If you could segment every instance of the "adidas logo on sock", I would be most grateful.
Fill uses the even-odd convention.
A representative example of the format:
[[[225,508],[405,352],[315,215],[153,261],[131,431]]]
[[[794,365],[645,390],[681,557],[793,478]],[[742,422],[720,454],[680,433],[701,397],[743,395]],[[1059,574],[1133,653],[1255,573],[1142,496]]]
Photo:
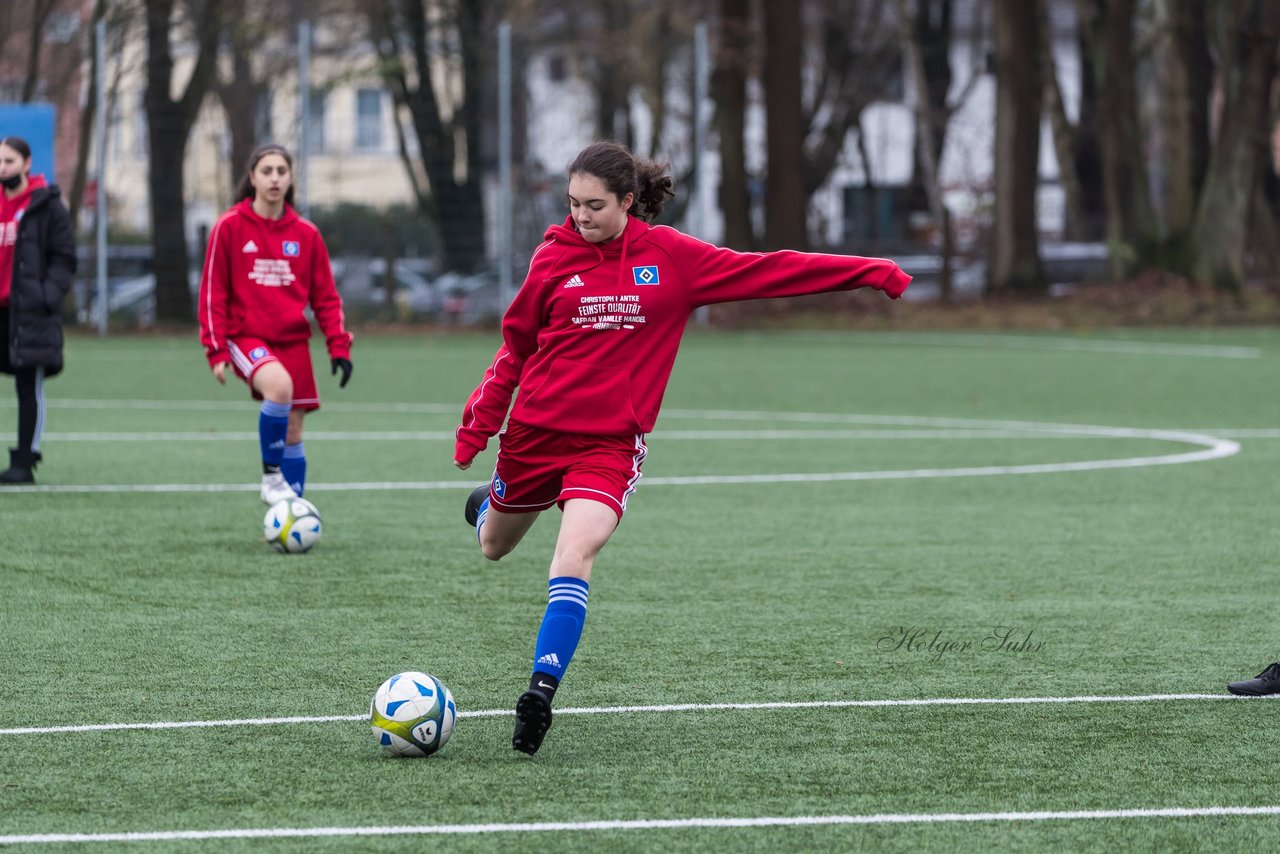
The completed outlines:
[[[555,653],[549,653],[539,658],[536,663],[549,665],[556,668],[560,668],[560,663],[558,657]]]
[[[584,287],[584,283],[579,275],[575,274],[562,286],[565,288]]]

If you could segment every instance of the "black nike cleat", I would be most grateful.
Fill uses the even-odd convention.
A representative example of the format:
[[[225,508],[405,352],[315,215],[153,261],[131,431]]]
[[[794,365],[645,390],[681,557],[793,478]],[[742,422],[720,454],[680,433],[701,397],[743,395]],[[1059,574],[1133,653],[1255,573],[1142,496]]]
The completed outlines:
[[[516,723],[512,740],[513,749],[532,755],[537,752],[552,722],[552,713],[550,701],[543,692],[528,690],[520,696],[515,707]]]
[[[1261,673],[1253,679],[1232,682],[1227,685],[1228,692],[1236,695],[1247,696],[1261,696],[1275,694],[1280,694],[1280,662],[1273,662]]]
[[[481,506],[489,496],[490,483],[485,483],[472,491],[469,495],[465,505],[464,516],[467,523],[474,528],[476,525]]]

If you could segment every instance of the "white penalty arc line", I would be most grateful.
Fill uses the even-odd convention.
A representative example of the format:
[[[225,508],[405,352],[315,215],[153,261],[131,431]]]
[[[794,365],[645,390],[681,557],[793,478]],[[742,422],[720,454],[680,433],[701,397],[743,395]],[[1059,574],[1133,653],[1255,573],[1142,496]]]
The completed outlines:
[[[568,707],[556,710],[556,715],[619,714],[686,712],[912,707],[938,706],[1072,704],[1097,703],[1143,703],[1185,701],[1246,701],[1270,698],[1243,697],[1227,694],[1182,693],[1178,694],[1115,695],[1094,695],[1051,697],[887,699],[875,700],[832,700],[748,703],[707,703],[590,707]],[[363,721],[369,719],[366,713],[358,715],[300,716],[192,721],[117,723],[5,728],[0,730],[0,736],[139,730],[157,730]],[[504,717],[514,714],[510,709],[458,710],[458,719]]]
[[[855,815],[736,817],[709,817],[669,819],[599,820],[548,822],[296,828],[259,828],[138,832],[0,835],[0,844],[123,842],[267,838],[304,838],[568,832],[830,826],[1061,821],[1174,818],[1280,816],[1280,805],[1250,806],[1165,807],[1093,810],[951,813],[894,813]]]
[[[751,440],[771,441],[818,440],[969,440],[1109,438],[1084,436],[1067,432],[1049,432],[1038,430],[933,429],[890,430],[861,428],[828,430],[785,429],[739,430],[667,430],[660,434],[660,440],[700,441]],[[117,432],[50,432],[42,434],[44,441],[93,442],[181,442],[236,441],[257,443],[261,438],[256,431],[211,431]],[[456,441],[454,431],[329,431],[307,431],[306,441]]]
[[[975,477],[1080,472],[1194,463],[1233,456],[1240,452],[1240,443],[1220,437],[1189,431],[1025,422],[922,417],[732,411],[695,412],[675,410],[671,417],[722,418],[732,420],[768,420],[841,423],[1026,431],[1037,435],[1166,441],[1199,446],[1200,450],[1182,453],[1084,461],[1015,465],[895,470],[734,475],[701,475],[645,478],[644,483],[651,486],[670,486],[864,481]],[[52,485],[45,484],[0,488],[0,494],[13,492],[86,493],[215,493],[257,491],[258,484],[122,484]],[[473,481],[383,481],[379,482],[339,482],[307,484],[312,491],[415,491],[474,488]]]
[[[241,410],[248,412],[257,412],[261,404],[240,397],[233,401],[198,400],[129,399],[49,398],[47,402],[48,407],[60,409],[119,410],[210,411],[223,412]],[[325,402],[324,407],[325,411],[345,412],[433,414],[460,416],[463,408],[461,403],[442,404],[438,403],[376,402],[361,403],[350,402]]]

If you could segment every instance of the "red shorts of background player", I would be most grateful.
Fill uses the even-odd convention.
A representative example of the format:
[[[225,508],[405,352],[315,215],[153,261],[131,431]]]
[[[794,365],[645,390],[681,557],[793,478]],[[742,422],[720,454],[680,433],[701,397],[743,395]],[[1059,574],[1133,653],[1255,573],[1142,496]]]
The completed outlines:
[[[270,362],[279,362],[288,371],[293,383],[292,409],[308,411],[319,409],[320,403],[310,353],[308,341],[271,345],[259,339],[247,338],[237,338],[227,342],[234,371],[249,384],[255,400],[263,400],[262,395],[252,388],[252,376],[261,366]]]
[[[562,433],[532,428],[510,421],[501,436],[490,491],[490,505],[502,512],[512,513],[542,511],[556,504],[563,510],[564,502],[576,498],[592,499],[610,507],[621,520],[629,498],[641,476],[641,467],[647,453],[643,435],[625,436],[592,436]]]

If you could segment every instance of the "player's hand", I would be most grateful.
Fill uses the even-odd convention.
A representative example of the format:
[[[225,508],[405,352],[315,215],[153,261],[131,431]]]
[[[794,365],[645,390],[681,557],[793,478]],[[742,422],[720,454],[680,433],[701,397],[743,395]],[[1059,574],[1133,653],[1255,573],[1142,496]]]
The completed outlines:
[[[340,357],[331,359],[331,375],[336,375],[340,369],[342,374],[339,384],[340,388],[345,387],[350,379],[353,369],[353,364],[349,359]]]
[[[465,470],[469,469],[471,465],[471,461],[463,461],[455,459],[454,464],[457,468],[461,470]]]
[[[225,385],[226,381],[225,374],[227,363],[225,362],[220,362],[212,366],[212,372],[219,383]]]

